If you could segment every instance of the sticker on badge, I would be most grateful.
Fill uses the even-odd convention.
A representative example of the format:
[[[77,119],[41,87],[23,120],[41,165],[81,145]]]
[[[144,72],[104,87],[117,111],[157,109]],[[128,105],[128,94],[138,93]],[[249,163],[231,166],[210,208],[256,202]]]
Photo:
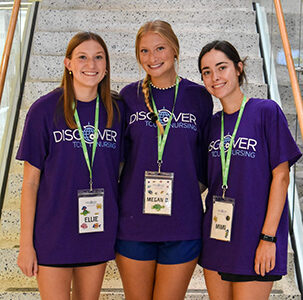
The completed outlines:
[[[160,172],[145,171],[144,201],[143,206],[143,213],[145,214],[166,215],[170,216],[172,211],[172,199],[173,185],[174,173],[164,172]]]
[[[92,191],[88,190],[78,190],[78,207],[79,233],[83,233],[102,232],[104,231],[104,189],[93,189]]]
[[[229,242],[231,239],[232,226],[233,212],[235,201],[233,198],[229,198],[225,197],[224,199],[219,196],[213,196],[213,208],[212,217],[211,232],[210,236],[211,238]]]

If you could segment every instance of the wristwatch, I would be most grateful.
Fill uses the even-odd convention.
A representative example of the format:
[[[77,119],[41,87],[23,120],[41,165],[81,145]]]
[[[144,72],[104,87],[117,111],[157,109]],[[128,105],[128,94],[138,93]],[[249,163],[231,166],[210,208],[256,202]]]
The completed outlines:
[[[277,239],[276,237],[271,236],[261,233],[259,238],[261,239],[259,240],[262,240],[270,242],[276,243]]]

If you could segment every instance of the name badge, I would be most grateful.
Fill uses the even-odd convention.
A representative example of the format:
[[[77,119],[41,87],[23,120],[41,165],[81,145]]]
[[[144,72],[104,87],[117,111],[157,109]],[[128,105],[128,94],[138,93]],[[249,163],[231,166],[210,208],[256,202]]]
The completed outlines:
[[[104,189],[93,189],[92,191],[88,190],[78,190],[78,220],[79,228],[78,230],[80,234],[85,233],[100,232],[104,232]]]
[[[231,238],[232,224],[234,204],[235,203],[234,199],[225,197],[224,199],[219,196],[213,196],[213,206],[212,217],[211,232],[210,237],[218,240],[230,242]]]
[[[164,172],[159,172],[145,171],[144,190],[144,194],[143,213],[145,214],[166,215],[170,216],[172,211],[172,201],[173,185],[174,173]]]

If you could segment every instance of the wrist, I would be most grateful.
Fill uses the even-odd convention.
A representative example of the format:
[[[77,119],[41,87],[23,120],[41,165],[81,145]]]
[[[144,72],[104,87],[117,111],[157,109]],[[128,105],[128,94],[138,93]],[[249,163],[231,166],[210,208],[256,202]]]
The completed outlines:
[[[277,236],[272,236],[261,233],[259,237],[260,240],[268,241],[269,242],[276,243],[277,238],[275,237]]]

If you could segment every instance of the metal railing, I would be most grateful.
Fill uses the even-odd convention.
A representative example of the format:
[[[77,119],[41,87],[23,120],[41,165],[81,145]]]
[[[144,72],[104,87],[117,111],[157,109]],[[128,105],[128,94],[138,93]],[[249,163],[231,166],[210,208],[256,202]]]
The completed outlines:
[[[5,44],[1,62],[0,71],[0,104],[1,102],[4,86],[7,70],[10,55],[14,36],[16,25],[18,20],[18,16],[21,0],[15,0],[13,5],[12,12],[9,24],[7,36]]]
[[[9,14],[16,15],[17,10],[15,2],[0,2],[0,18],[4,19],[2,23],[6,24],[9,17],[10,21],[7,30],[7,44],[12,44],[5,47],[2,59],[6,75],[3,86],[0,107],[0,217],[7,184],[9,168],[12,156],[14,142],[19,114],[24,87],[32,40],[39,1],[22,1],[19,4],[19,13],[17,13],[17,20]],[[1,68],[1,76],[5,75]],[[10,48],[10,56],[8,53],[8,48]],[[15,27],[15,30],[12,30],[11,26]],[[3,29],[1,28],[2,34],[3,36]]]
[[[279,74],[287,77],[287,73],[281,68],[281,65],[276,68],[275,60],[280,52],[282,46],[284,50],[283,64],[287,65],[288,73],[293,96],[295,103],[297,119],[299,123],[301,134],[301,138],[303,135],[303,106],[299,82],[297,77],[290,44],[286,28],[284,16],[280,0],[272,1],[272,9],[268,7],[271,3],[260,0],[259,2],[266,5],[270,13],[277,23],[276,27],[272,24],[268,27],[267,14],[264,7],[255,2],[255,7],[257,18],[257,24],[260,37],[262,55],[264,60],[264,67],[266,82],[268,86],[269,97],[274,100],[282,107],[284,106],[280,96]],[[294,256],[296,271],[297,283],[303,299],[303,285],[302,281],[303,273],[303,231],[302,216],[299,201],[298,191],[296,185],[296,165],[290,170],[290,182],[288,190],[289,215],[290,219],[290,239],[292,247],[294,251]],[[275,49],[277,41],[275,34],[278,35],[280,33],[282,45],[279,44],[279,50]],[[295,137],[298,144],[302,145],[302,138],[297,140],[297,128],[295,128]],[[285,90],[284,95],[285,98]]]

